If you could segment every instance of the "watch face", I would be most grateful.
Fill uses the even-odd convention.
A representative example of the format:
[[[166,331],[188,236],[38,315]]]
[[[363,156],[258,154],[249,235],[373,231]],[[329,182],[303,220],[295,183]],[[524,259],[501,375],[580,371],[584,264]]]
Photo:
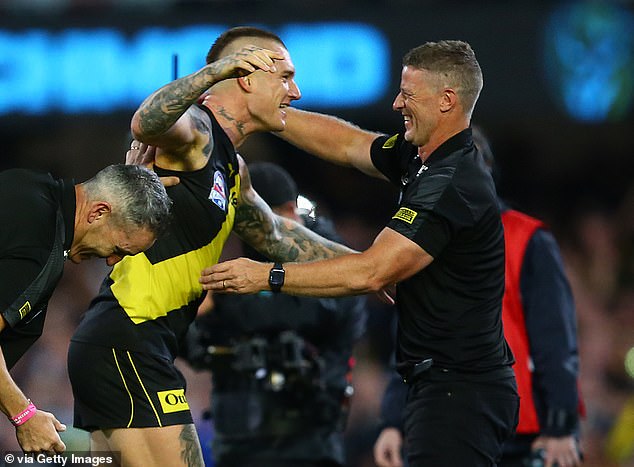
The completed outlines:
[[[271,271],[270,278],[270,282],[273,284],[282,286],[283,282],[284,276],[284,271],[275,270]]]
[[[284,282],[285,277],[285,273],[284,269],[280,266],[277,265],[270,270],[269,279],[269,285],[272,291],[279,292]]]

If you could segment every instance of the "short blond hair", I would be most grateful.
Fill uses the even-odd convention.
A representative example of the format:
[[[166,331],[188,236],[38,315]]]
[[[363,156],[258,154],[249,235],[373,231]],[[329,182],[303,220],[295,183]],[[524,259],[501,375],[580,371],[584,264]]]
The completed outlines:
[[[427,42],[410,50],[403,58],[403,65],[421,70],[425,70],[438,77],[443,86],[448,86],[455,90],[461,101],[463,109],[470,118],[483,86],[483,77],[481,69],[474,52],[470,45],[464,41],[452,40],[444,40],[437,42]]]

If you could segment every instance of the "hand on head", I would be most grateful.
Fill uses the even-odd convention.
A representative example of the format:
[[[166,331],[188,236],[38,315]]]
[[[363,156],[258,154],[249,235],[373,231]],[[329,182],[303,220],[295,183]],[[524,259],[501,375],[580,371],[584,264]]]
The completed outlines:
[[[131,143],[130,148],[126,153],[125,161],[126,165],[141,165],[151,170],[153,169],[154,165],[157,147],[148,145],[137,140],[133,140]],[[161,181],[165,187],[168,187],[176,185],[180,183],[180,178],[173,176],[168,177],[160,177]]]
[[[134,139],[130,145],[130,149],[126,152],[125,165],[142,165],[151,169],[153,166],[157,147],[151,146]]]
[[[285,56],[280,53],[252,45],[249,45],[236,52],[228,55],[210,64],[216,75],[218,80],[242,77],[250,74],[259,69],[265,71],[275,72],[276,68],[274,64],[274,60],[284,60]]]

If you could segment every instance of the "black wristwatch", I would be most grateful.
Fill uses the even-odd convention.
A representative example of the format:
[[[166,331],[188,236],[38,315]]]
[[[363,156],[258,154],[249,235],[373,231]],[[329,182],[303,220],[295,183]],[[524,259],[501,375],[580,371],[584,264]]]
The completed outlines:
[[[283,286],[285,278],[285,271],[281,263],[274,263],[274,267],[270,270],[268,282],[270,288],[274,293],[280,292],[282,286]]]

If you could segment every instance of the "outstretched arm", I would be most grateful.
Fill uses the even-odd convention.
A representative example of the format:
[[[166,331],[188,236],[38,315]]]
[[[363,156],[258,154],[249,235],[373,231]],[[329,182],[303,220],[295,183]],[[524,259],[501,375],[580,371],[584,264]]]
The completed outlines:
[[[332,258],[340,255],[352,253],[354,250],[320,236],[293,220],[275,214],[262,198],[255,191],[251,185],[247,167],[243,159],[239,156],[241,181],[241,191],[233,231],[258,251],[272,260],[285,262],[298,261],[310,261],[318,259]]]
[[[320,158],[339,165],[354,167],[368,175],[380,178],[385,178],[374,166],[370,157],[370,149],[373,141],[382,134],[362,129],[350,123],[336,117],[292,108],[287,108],[285,129],[276,135],[303,150]]]
[[[353,253],[321,261],[285,264],[286,276],[282,291],[289,294],[323,297],[334,297],[379,292],[413,275],[431,263],[434,259],[418,245],[395,231],[386,227],[377,237],[373,245],[367,250],[361,253]],[[264,290],[269,290],[268,277],[272,264],[257,262],[244,258],[223,262],[203,270],[200,281],[204,289],[227,293],[253,293]]]

